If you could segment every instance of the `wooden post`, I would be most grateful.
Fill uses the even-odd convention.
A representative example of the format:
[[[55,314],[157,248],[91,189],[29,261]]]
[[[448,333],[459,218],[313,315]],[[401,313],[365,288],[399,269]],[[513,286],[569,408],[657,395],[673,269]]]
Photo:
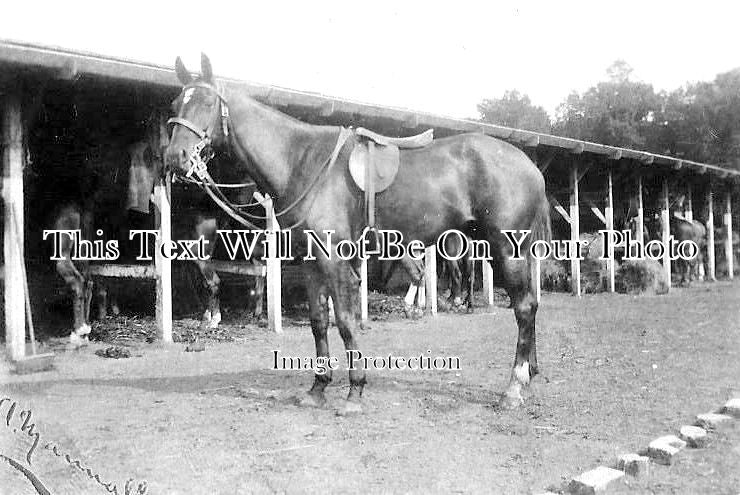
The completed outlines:
[[[637,201],[638,199],[637,212],[637,228],[636,237],[640,244],[645,245],[643,244],[647,241],[644,237],[644,219],[643,196],[642,175],[638,175],[638,194]]]
[[[537,257],[535,260],[535,279],[534,284],[535,282],[536,301],[539,303],[541,299],[541,260]],[[491,274],[492,276],[492,271]],[[491,292],[492,294],[492,289]]]
[[[693,208],[692,193],[692,189],[691,184],[687,184],[687,191],[684,208],[684,216],[688,221],[693,221]]]
[[[155,215],[155,220],[159,230],[159,238],[156,244],[155,260],[156,280],[156,315],[158,338],[163,342],[172,343],[172,293],[171,260],[163,256],[161,248],[163,244],[169,245],[171,241],[171,225],[170,186],[169,174],[164,178],[159,180],[154,191],[157,209]]]
[[[713,199],[713,194],[711,188],[711,181],[707,190],[707,219],[706,223],[707,235],[707,263],[708,271],[707,275],[710,281],[716,281],[716,270],[715,249],[714,226]]]
[[[482,263],[483,277],[487,295],[488,305],[490,306],[494,306],[494,276],[493,269],[489,261],[485,260]]]
[[[360,275],[361,280],[360,283],[360,293],[361,315],[361,320],[365,323],[368,319],[368,266],[367,259],[361,260]]]
[[[277,242],[280,228],[275,214],[272,199],[266,194],[263,204],[266,212],[266,230],[271,232],[268,244],[268,250],[266,264],[266,275],[268,318],[268,327],[277,333],[282,333],[281,304],[281,278],[280,261],[278,257],[277,246]]]
[[[663,269],[667,278],[669,291],[671,287],[671,268],[669,244],[670,230],[670,208],[668,186],[668,178],[663,178],[662,197],[661,223],[662,227],[662,240],[664,248],[663,255]]]
[[[725,202],[724,225],[726,230],[725,249],[725,254],[727,261],[728,279],[732,280],[734,277],[734,263],[732,237],[733,236],[732,227],[731,204],[731,192],[728,190],[725,197]]]
[[[610,231],[614,229],[613,204],[613,191],[612,170],[609,166],[607,173],[607,194],[605,211],[606,229]],[[609,288],[609,292],[615,292],[615,270],[614,247],[611,242],[608,254]]]
[[[25,356],[25,303],[22,270],[24,261],[24,195],[23,172],[24,165],[22,105],[20,94],[10,93],[4,97],[2,132],[3,158],[4,240],[4,289],[6,346],[11,360],[18,360]]]
[[[579,210],[578,187],[578,166],[575,161],[571,163],[570,186],[570,210],[571,240],[576,246],[580,238],[579,226]],[[571,258],[571,281],[573,294],[581,298],[580,262],[576,255]]]
[[[426,307],[433,316],[437,316],[437,275],[436,268],[437,264],[436,259],[436,245],[427,247],[425,251],[425,290],[427,302]]]

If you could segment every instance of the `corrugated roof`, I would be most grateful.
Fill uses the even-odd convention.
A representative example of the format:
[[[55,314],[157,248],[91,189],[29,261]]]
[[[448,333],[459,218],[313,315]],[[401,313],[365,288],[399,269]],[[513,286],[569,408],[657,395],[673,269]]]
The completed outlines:
[[[228,78],[218,78],[228,86],[242,89],[261,101],[274,106],[290,108],[304,108],[325,117],[336,115],[360,115],[366,118],[393,122],[403,128],[432,128],[454,132],[479,132],[528,147],[546,146],[578,154],[589,153],[616,160],[631,159],[645,164],[692,170],[700,174],[709,173],[722,179],[740,179],[740,171],[653,153],[617,147],[479,122],[447,117],[406,109],[373,105],[333,97],[272,86],[266,86]],[[88,75],[124,81],[139,82],[174,89],[180,86],[172,67],[54,47],[4,40],[0,40],[0,64],[11,65],[55,73],[57,77],[70,78],[80,75]]]

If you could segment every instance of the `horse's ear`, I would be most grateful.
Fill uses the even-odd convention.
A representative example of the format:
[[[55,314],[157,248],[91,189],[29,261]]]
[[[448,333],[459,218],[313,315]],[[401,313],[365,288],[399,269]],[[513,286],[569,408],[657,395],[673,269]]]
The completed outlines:
[[[208,57],[205,53],[201,53],[201,71],[202,77],[205,81],[209,82],[213,82],[213,73],[211,63]]]
[[[185,66],[180,57],[179,56],[176,58],[175,67],[176,73],[178,78],[183,85],[186,85],[192,82],[192,76]]]

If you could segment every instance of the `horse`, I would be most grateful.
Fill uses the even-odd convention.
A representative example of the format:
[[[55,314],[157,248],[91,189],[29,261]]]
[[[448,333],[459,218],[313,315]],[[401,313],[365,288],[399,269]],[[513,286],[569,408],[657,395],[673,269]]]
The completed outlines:
[[[40,198],[41,202],[50,207],[51,213],[45,222],[54,230],[78,231],[80,239],[87,241],[125,240],[124,230],[129,221],[128,210],[126,206],[127,188],[126,174],[129,152],[120,146],[113,146],[106,149],[93,148],[80,155],[78,167],[62,167],[73,170],[70,176],[56,175],[54,186],[47,191],[49,199]],[[109,307],[114,314],[118,314],[119,310],[114,291],[109,291],[108,285],[101,281],[94,283],[90,270],[90,261],[74,259],[81,254],[76,252],[76,241],[68,235],[60,235],[59,240],[59,250],[55,265],[56,271],[65,282],[72,295],[73,328],[69,336],[70,343],[77,346],[85,341],[90,332],[90,313],[94,288],[97,301],[99,318],[105,318]],[[49,242],[50,248],[54,242]]]
[[[535,319],[538,306],[533,282],[535,265],[529,249],[533,240],[550,238],[550,216],[543,175],[525,153],[511,144],[477,132],[438,139],[421,148],[399,150],[400,167],[394,180],[375,200],[376,228],[398,230],[407,239],[418,240],[426,246],[434,245],[443,232],[453,228],[490,244],[491,263],[510,298],[519,330],[510,383],[499,405],[514,408],[525,402],[522,394],[538,371],[536,351]],[[165,167],[179,177],[195,174],[203,180],[206,194],[218,196],[207,167],[211,152],[230,152],[235,158],[236,172],[255,181],[260,190],[270,195],[283,229],[303,228],[318,233],[333,230],[333,252],[340,241],[355,242],[368,228],[364,196],[347,169],[350,153],[363,137],[344,127],[306,124],[257,101],[244,92],[217,87],[209,58],[204,53],[201,58],[201,75],[194,79],[178,56],[174,68],[183,88],[172,104],[171,135],[165,154]],[[359,325],[359,257],[345,260],[338,256],[319,253],[307,265],[310,320],[318,360],[328,360],[328,296],[333,299],[336,323],[348,355],[359,348],[355,338]],[[337,412],[341,415],[363,413],[362,395],[366,382],[366,369],[350,367],[348,396]],[[323,407],[326,402],[324,390],[331,381],[331,372],[315,374],[313,386],[298,404],[308,407]],[[514,249],[503,230],[532,231],[522,242],[524,256],[513,258]],[[293,236],[297,249],[306,250],[306,236]],[[225,204],[231,215],[238,216],[238,211]]]
[[[704,253],[706,250],[706,228],[703,223],[697,220],[689,220],[674,213],[670,219],[670,229],[671,233],[678,242],[687,241],[692,241],[697,244],[698,250],[697,254],[694,258],[687,260],[680,257],[676,260],[676,268],[681,277],[679,285],[689,287],[695,275],[699,279],[699,266],[703,265],[705,258]]]

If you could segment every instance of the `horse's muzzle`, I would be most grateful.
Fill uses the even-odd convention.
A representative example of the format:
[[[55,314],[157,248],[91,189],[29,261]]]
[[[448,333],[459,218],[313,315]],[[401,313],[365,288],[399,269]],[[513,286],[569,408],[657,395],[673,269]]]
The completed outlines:
[[[167,170],[172,171],[176,174],[179,173],[183,173],[187,172],[188,166],[188,153],[183,149],[178,150],[167,150],[165,157],[165,166]]]

